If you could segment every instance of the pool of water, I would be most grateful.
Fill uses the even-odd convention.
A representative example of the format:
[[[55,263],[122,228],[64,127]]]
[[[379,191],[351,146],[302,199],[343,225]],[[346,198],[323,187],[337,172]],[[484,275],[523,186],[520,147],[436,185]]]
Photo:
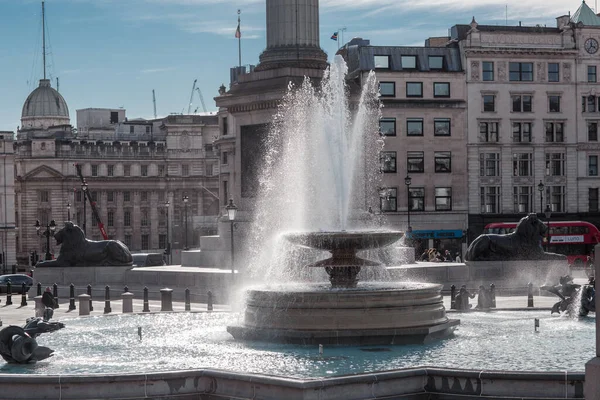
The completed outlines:
[[[236,342],[226,331],[226,325],[239,323],[240,315],[225,313],[185,313],[101,316],[67,320],[65,329],[40,336],[37,342],[55,350],[55,357],[33,365],[0,364],[0,373],[39,374],[129,373],[205,368],[306,378],[343,375],[420,366],[450,367],[468,369],[560,371],[584,371],[584,365],[595,355],[595,317],[572,319],[543,312],[500,312],[451,314],[450,318],[460,318],[461,322],[453,337],[430,345],[349,347],[325,347],[321,357],[316,346],[303,346]],[[540,318],[539,333],[534,332],[534,318]],[[142,327],[142,340],[138,335],[138,327]]]

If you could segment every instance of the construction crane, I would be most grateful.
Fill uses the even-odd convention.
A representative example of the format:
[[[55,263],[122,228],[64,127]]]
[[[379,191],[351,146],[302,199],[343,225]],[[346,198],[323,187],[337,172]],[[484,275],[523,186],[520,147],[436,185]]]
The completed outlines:
[[[196,87],[197,79],[195,79],[193,83],[193,85],[190,97],[187,114],[189,115],[191,113],[191,109],[193,101],[193,98]]]
[[[155,120],[157,117],[156,104],[155,91],[153,88],[152,92],[153,100],[154,116]]]
[[[92,200],[91,194],[87,188],[87,183],[82,173],[81,165],[75,163],[76,170],[82,184],[82,188],[84,185],[86,189],[83,190],[85,196],[91,207],[93,216],[96,222],[104,240],[108,240],[109,238],[105,229],[104,225],[101,220],[96,206],[96,202]]]
[[[208,112],[206,107],[205,104],[203,96],[201,91],[200,88],[196,88],[196,90],[200,99],[202,107],[205,113]]]

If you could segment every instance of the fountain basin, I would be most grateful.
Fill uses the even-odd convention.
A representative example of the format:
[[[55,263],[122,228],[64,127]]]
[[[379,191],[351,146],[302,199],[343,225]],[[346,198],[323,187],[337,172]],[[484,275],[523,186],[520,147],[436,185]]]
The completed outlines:
[[[316,285],[288,286],[274,289],[249,290],[247,293],[244,325],[228,326],[227,330],[238,340],[260,340],[287,343],[348,345],[383,344],[404,344],[425,343],[443,338],[451,334],[460,321],[447,319],[441,293],[442,285],[426,283],[401,283],[395,284],[385,283],[377,284],[360,284],[357,288],[338,290]]]

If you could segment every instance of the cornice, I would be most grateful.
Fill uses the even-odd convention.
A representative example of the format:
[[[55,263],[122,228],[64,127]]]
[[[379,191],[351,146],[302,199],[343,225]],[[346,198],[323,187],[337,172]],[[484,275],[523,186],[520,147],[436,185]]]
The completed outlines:
[[[480,47],[476,48],[465,48],[463,53],[467,56],[471,55],[494,54],[508,54],[512,55],[516,54],[523,55],[562,55],[568,58],[579,55],[579,51],[576,49],[552,49],[530,48],[493,48]]]

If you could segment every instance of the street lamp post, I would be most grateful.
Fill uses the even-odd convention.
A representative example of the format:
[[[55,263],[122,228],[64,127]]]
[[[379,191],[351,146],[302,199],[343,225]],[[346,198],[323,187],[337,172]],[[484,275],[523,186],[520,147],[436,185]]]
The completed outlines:
[[[552,213],[551,209],[549,204],[548,203],[544,212],[547,222],[547,226],[548,230],[547,231],[547,235],[546,250],[547,252],[550,242],[550,220]]]
[[[410,220],[410,190],[410,186],[412,182],[412,179],[408,174],[405,178],[405,183],[407,190],[407,213],[408,231],[412,230]]]
[[[46,237],[46,249],[45,260],[52,260],[52,256],[50,252],[50,237],[53,236],[56,228],[55,220],[51,220],[49,224],[46,225],[46,229],[41,235]],[[36,220],[35,226],[37,235],[40,236],[40,230],[42,226],[41,225],[39,220]]]
[[[168,256],[169,265],[171,265],[171,250],[170,239],[169,218],[169,209],[170,203],[168,199],[165,203],[166,211],[166,222],[167,240],[166,247],[168,251],[167,258]]]
[[[69,201],[67,204],[67,213],[68,211],[67,221],[71,221],[71,205]]]
[[[185,245],[184,250],[189,250],[188,243],[188,204],[189,198],[186,194],[183,197],[184,206],[185,220]]]
[[[82,187],[83,213],[83,228],[84,236],[87,236],[86,228],[87,214],[87,202],[86,195],[88,187],[87,183],[85,182],[80,186]]]
[[[232,278],[234,277],[235,269],[234,246],[234,223],[238,207],[233,203],[233,199],[231,197],[228,204],[226,208],[228,215],[229,220],[231,224],[231,268]]]
[[[543,212],[543,191],[545,186],[541,180],[537,187],[540,194],[540,214],[544,213]]]

